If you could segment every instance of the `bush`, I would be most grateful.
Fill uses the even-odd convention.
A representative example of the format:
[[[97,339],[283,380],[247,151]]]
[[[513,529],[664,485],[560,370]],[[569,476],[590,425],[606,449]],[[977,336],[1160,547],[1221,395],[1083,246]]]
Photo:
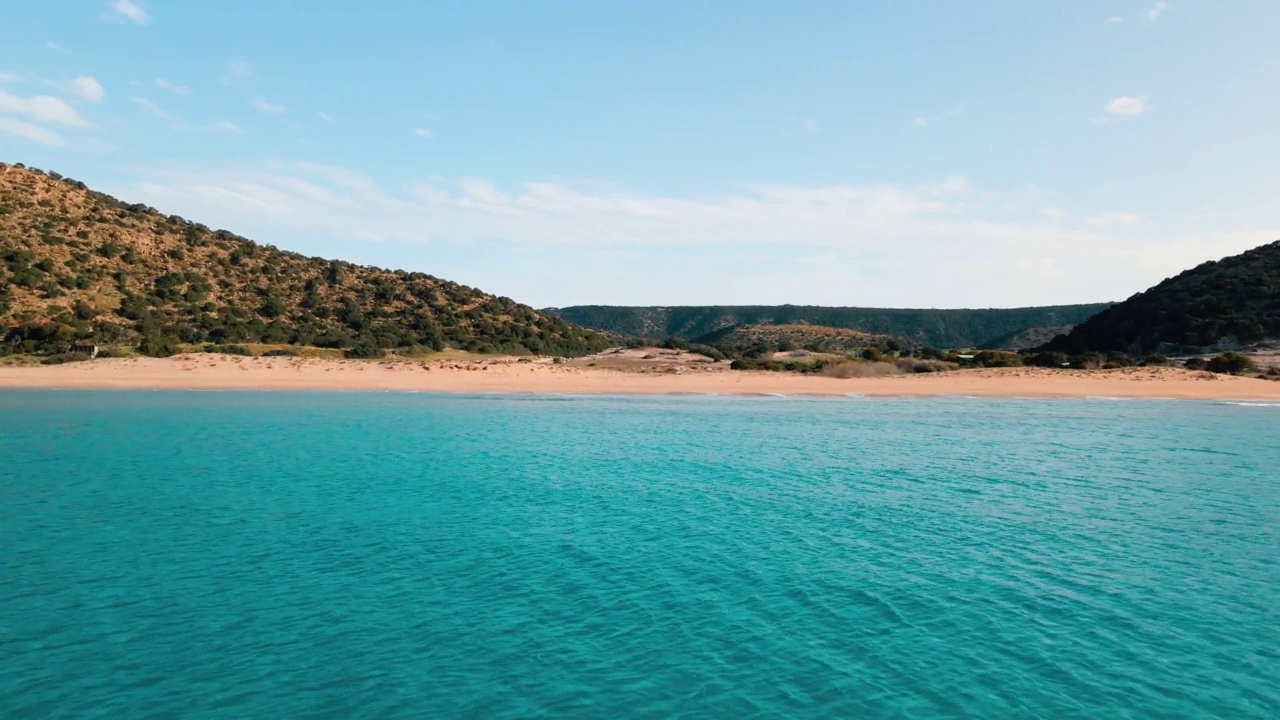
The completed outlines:
[[[273,349],[263,353],[263,357],[297,357],[301,354],[299,350],[295,348],[284,348],[280,349]]]
[[[79,353],[69,352],[51,355],[42,359],[40,364],[47,365],[55,365],[76,362],[87,361],[92,359],[90,355],[86,353]]]
[[[1202,357],[1191,357],[1184,361],[1184,367],[1191,370],[1202,370],[1206,369],[1207,363]]]
[[[130,353],[122,347],[116,346],[108,346],[99,349],[98,358],[122,358],[129,357]]]
[[[1065,353],[1053,351],[1042,352],[1030,358],[1031,364],[1037,367],[1056,368],[1060,368],[1069,365],[1070,360]]]
[[[253,352],[249,347],[237,344],[228,344],[224,345],[216,345],[207,347],[205,351],[240,356],[252,356]]]
[[[1085,354],[1072,357],[1070,361],[1070,367],[1074,369],[1093,370],[1101,369],[1105,364],[1105,358],[1101,355],[1097,353],[1085,353]]]
[[[1214,373],[1239,374],[1256,369],[1256,363],[1248,356],[1234,352],[1225,352],[1207,361],[1206,369]]]
[[[1171,360],[1167,357],[1159,354],[1152,354],[1145,357],[1142,362],[1142,366],[1167,366],[1171,364]]]
[[[1122,352],[1112,352],[1107,357],[1106,361],[1103,366],[1104,369],[1114,369],[1131,367],[1135,364],[1131,357],[1127,354]]]
[[[376,359],[385,357],[385,352],[380,348],[374,345],[365,343],[359,343],[352,347],[344,350],[344,357],[348,359]]]
[[[172,337],[151,335],[143,338],[138,345],[138,350],[141,354],[152,357],[162,358],[171,356],[177,354],[179,347],[179,343],[177,339]]]
[[[1023,365],[1021,356],[1016,353],[1004,351],[987,350],[983,350],[976,353],[973,360],[974,365],[978,367],[994,368],[1003,367],[1018,367]]]

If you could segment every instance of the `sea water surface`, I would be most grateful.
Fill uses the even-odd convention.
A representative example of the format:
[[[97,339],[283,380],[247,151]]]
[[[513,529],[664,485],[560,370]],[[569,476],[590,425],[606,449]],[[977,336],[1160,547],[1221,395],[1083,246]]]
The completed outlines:
[[[653,397],[648,398],[249,393],[0,392],[0,718],[1031,718],[1280,718],[1280,407],[1166,401]]]

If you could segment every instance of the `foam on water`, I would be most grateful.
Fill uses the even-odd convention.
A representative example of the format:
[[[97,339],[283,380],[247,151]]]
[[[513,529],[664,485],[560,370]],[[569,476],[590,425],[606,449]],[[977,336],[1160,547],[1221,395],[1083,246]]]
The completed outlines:
[[[0,392],[0,717],[399,718],[651,717],[924,718],[1280,717],[1280,443],[1280,415],[1209,403],[801,398],[459,396],[361,393]]]

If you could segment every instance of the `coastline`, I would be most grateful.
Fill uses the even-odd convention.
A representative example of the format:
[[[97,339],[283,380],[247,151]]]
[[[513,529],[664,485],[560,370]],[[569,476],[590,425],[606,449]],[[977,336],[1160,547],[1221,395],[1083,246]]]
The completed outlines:
[[[105,359],[51,366],[0,365],[0,389],[327,391],[405,391],[457,393],[673,395],[685,394],[833,396],[950,396],[1052,398],[1093,397],[1261,401],[1280,401],[1280,382],[1207,373],[1169,367],[1087,371],[1028,368],[996,368],[847,379],[760,371],[733,371],[721,366],[667,372],[610,369],[571,363],[501,359],[470,361],[377,361],[276,357],[243,357],[209,354],[187,354],[165,359],[145,358]]]

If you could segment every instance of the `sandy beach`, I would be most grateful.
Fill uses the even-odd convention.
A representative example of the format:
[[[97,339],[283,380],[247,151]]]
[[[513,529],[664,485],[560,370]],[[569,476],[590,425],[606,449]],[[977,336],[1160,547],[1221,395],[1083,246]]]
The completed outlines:
[[[696,367],[675,366],[621,369],[583,362],[563,363],[511,359],[411,361],[370,361],[284,357],[258,358],[208,354],[188,354],[167,358],[106,359],[52,366],[0,365],[0,388],[381,391],[496,393],[823,395],[915,396],[960,395],[995,397],[1080,397],[1159,398],[1280,401],[1280,382],[1168,368],[1134,368],[1100,371],[1053,370],[1033,368],[976,369],[950,372],[847,379],[769,372],[731,371],[722,363]]]

